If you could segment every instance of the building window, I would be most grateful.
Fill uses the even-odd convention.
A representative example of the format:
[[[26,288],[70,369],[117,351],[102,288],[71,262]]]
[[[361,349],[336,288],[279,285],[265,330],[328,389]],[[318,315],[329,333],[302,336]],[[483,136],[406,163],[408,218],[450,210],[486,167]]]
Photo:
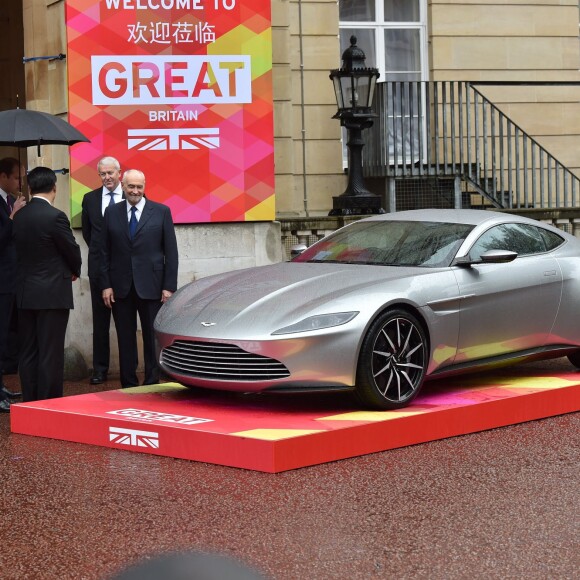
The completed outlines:
[[[381,75],[378,81],[427,80],[426,56],[426,0],[339,0],[340,36],[341,51],[348,47],[350,36],[354,34],[357,38],[357,44],[365,53],[367,66],[377,67]]]
[[[380,73],[378,82],[391,81],[428,81],[427,48],[427,0],[339,0],[339,21],[341,54],[350,44],[350,37],[354,34],[357,38],[357,45],[366,53],[366,66],[378,68]],[[411,140],[416,153],[425,143],[419,144],[419,137],[417,113],[419,109],[415,91],[412,107],[401,107],[397,100],[394,109],[388,112],[389,124],[396,126],[399,135],[403,135],[403,127],[409,127],[409,109],[412,108],[415,121],[412,125],[413,131],[404,130],[407,149],[409,152]],[[388,145],[391,159],[401,158],[400,143],[396,145],[391,139]],[[343,129],[343,168],[348,166],[348,152],[346,146],[346,135]],[[421,108],[425,111],[425,102]]]

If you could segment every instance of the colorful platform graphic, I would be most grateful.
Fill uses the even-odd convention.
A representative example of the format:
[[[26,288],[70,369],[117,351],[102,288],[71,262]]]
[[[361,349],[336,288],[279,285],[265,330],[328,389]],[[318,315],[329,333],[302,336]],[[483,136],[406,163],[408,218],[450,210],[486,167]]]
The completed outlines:
[[[38,436],[274,473],[524,422],[580,410],[580,373],[574,372],[555,375],[526,375],[520,370],[427,383],[422,394],[411,406],[399,411],[359,411],[352,398],[341,395],[246,395],[191,390],[174,383],[95,393],[14,405],[11,409],[11,428],[13,433]]]

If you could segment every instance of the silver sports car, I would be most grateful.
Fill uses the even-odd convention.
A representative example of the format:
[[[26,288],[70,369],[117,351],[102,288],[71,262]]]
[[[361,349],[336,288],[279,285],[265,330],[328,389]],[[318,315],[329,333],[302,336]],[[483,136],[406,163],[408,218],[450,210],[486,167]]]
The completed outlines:
[[[180,289],[160,311],[155,322],[161,368],[183,385],[244,392],[353,389],[363,405],[380,409],[403,408],[417,395],[426,378],[536,358],[548,358],[567,355],[574,366],[580,365],[580,240],[544,223],[516,216],[481,210],[444,210],[428,209],[375,216],[347,225],[312,246],[290,262],[242,270],[200,279]]]

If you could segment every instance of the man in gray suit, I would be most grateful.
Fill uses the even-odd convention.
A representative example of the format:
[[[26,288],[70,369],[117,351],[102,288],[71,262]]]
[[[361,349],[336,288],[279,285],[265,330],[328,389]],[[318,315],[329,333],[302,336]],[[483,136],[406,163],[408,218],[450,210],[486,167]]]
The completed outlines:
[[[16,297],[20,347],[19,372],[24,402],[59,397],[63,394],[64,354],[65,335],[70,311],[73,307],[72,282],[80,276],[81,262],[81,253],[72,233],[67,215],[53,206],[56,195],[56,174],[49,168],[37,167],[28,174],[28,184],[32,197],[29,203],[13,216],[13,232],[17,256]]]
[[[139,385],[136,373],[138,357],[136,336],[137,328],[137,312],[141,322],[145,370],[144,384],[156,384],[159,379],[159,370],[156,359],[153,323],[157,312],[177,288],[178,254],[176,236],[170,210],[167,206],[145,198],[145,176],[141,171],[132,169],[124,172],[122,186],[126,201],[107,208],[104,217],[102,253],[102,272],[101,279],[103,300],[106,306],[112,310],[118,337],[121,382],[122,388]]]

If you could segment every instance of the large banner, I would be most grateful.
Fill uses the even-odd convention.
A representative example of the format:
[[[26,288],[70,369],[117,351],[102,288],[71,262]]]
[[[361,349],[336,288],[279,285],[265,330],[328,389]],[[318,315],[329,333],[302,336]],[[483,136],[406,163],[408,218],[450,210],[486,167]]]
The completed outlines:
[[[146,196],[170,206],[175,223],[259,221],[275,219],[274,186],[271,22],[270,0],[66,0],[69,121],[92,141],[71,147],[72,225],[79,226],[82,195],[101,185],[96,167],[99,158],[110,155],[120,160],[123,170],[134,168],[146,173]]]

